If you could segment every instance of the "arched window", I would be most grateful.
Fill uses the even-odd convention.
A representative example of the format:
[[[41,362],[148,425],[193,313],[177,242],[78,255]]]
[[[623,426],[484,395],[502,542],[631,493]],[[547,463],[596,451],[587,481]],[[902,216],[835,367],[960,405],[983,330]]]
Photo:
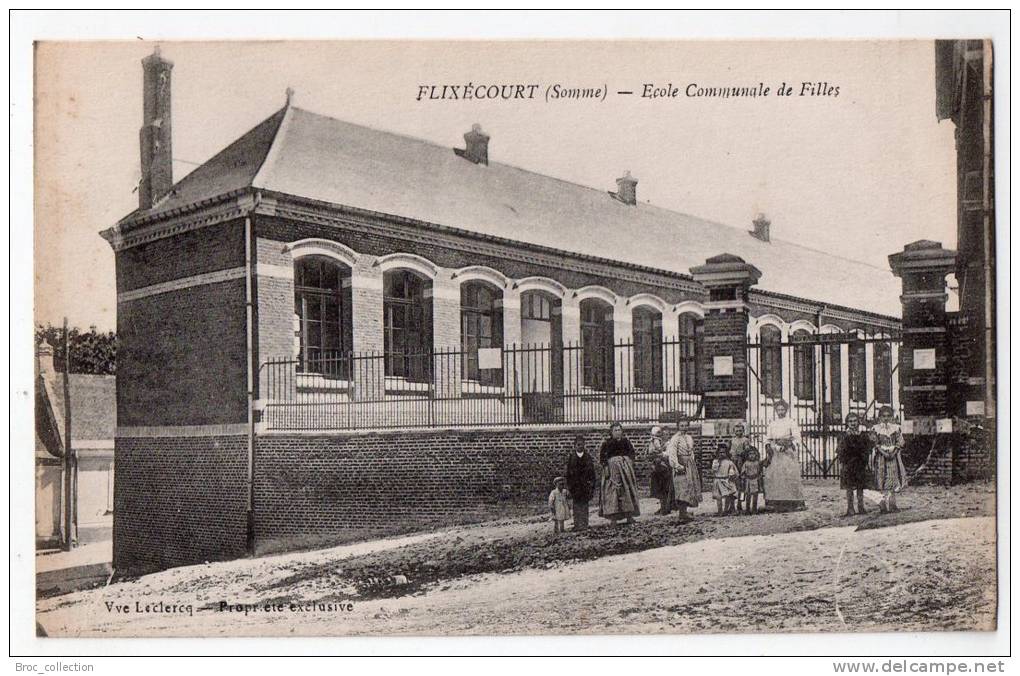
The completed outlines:
[[[866,385],[867,381],[866,360],[866,344],[861,340],[854,340],[848,346],[849,397],[851,402],[867,402]]]
[[[693,313],[684,313],[679,316],[678,375],[679,386],[681,391],[695,393],[701,391],[701,386],[699,368],[700,361],[703,320]]]
[[[590,298],[580,301],[580,311],[582,364],[582,386],[604,391],[612,391],[615,382],[614,361],[614,341],[613,308],[609,303],[596,298]]]
[[[502,369],[480,369],[479,364],[479,349],[502,347],[503,328],[502,315],[502,291],[487,283],[478,281],[469,281],[461,285],[461,341],[463,378],[487,384],[502,383]]]
[[[316,373],[335,378],[346,377],[350,374],[350,352],[352,340],[350,285],[344,286],[344,280],[350,278],[350,269],[328,258],[319,256],[308,256],[296,260],[294,264],[295,280],[295,314],[298,319],[299,347],[298,366],[299,372]]]
[[[648,391],[661,391],[663,370],[662,349],[662,314],[652,308],[645,306],[639,306],[632,311],[634,388]]]
[[[384,272],[384,324],[385,376],[401,377],[418,382],[429,381],[431,372],[432,321],[431,281],[415,272],[407,269],[395,269]]]
[[[562,336],[562,318],[559,311],[561,303],[560,299],[547,292],[535,290],[521,293],[521,338],[522,346],[516,351],[515,356],[520,370],[521,386],[525,392],[557,392],[562,390],[563,357]]]
[[[815,348],[813,344],[807,342],[812,335],[806,330],[800,329],[792,333],[792,342],[800,344],[794,344],[794,397],[803,400],[814,400],[815,388]]]
[[[776,325],[766,324],[760,328],[760,375],[761,391],[763,395],[773,398],[779,398],[783,396],[782,368],[782,336],[781,331]]]
[[[892,404],[892,358],[891,343],[881,341],[873,343],[873,375],[876,401],[881,404]]]

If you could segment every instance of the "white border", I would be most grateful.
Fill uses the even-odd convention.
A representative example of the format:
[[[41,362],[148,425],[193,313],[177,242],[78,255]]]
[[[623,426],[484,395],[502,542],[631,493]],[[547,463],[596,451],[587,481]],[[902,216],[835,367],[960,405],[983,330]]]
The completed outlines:
[[[715,39],[728,38],[942,38],[987,36],[996,41],[995,89],[996,111],[997,236],[999,307],[999,393],[1000,449],[1009,449],[1009,228],[1009,146],[1009,16],[974,12],[756,12],[726,13],[706,12],[643,14],[633,11],[592,14],[502,12],[484,15],[458,11],[428,13],[360,12],[347,14],[294,12],[204,12],[199,16],[161,11],[111,13],[92,10],[69,13],[17,11],[10,17],[12,164],[19,171],[11,177],[11,222],[20,226],[10,228],[11,287],[17,289],[10,306],[10,409],[13,420],[31,421],[32,325],[32,179],[32,41],[38,39],[178,39],[385,38],[659,38]],[[1010,576],[1007,523],[1000,530],[1000,631],[996,634],[965,633],[853,635],[828,634],[751,636],[602,636],[580,638],[446,639],[357,639],[231,640],[37,640],[31,632],[34,611],[31,555],[34,550],[32,529],[20,520],[11,523],[12,603],[11,651],[15,654],[225,654],[405,653],[424,654],[474,653],[605,654],[646,653],[697,654],[776,653],[1007,654],[1010,600],[1005,594]],[[12,473],[22,479],[31,471],[31,424],[9,425],[12,449]],[[768,673],[830,673],[831,660],[774,660],[753,666]],[[32,480],[9,481],[12,505],[34,504]],[[104,673],[134,673],[139,665],[132,660],[114,661],[89,659]],[[157,673],[174,673],[179,665],[170,659],[143,665]],[[1008,519],[1009,489],[999,490],[1000,512]],[[602,663],[605,669],[642,669],[643,664]],[[1008,488],[1008,453],[1002,452],[1001,481]],[[253,660],[231,662],[231,669],[249,669],[258,663]],[[501,673],[518,666],[504,664],[486,665]],[[722,664],[708,662],[697,666],[718,669]],[[881,86],[881,74],[876,72],[876,86]],[[276,670],[275,662],[261,667]],[[307,664],[313,670],[326,665]]]

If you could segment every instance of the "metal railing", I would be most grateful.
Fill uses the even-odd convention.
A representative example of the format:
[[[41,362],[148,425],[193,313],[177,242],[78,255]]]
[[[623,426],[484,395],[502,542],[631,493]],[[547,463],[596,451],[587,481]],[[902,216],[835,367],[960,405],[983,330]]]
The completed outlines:
[[[601,346],[530,344],[475,350],[450,349],[413,352],[359,352],[319,354],[313,359],[271,359],[261,364],[259,379],[262,425],[267,430],[337,430],[573,424],[599,424],[611,422],[651,422],[700,412],[701,404],[693,346],[685,337],[644,343],[625,342]]]
[[[748,381],[748,436],[762,449],[769,421],[773,419],[775,403],[782,397],[792,406],[789,413],[801,428],[800,460],[803,478],[839,478],[840,469],[835,450],[843,433],[845,416],[851,412],[858,414],[864,427],[877,422],[878,410],[885,405],[893,406],[897,422],[902,419],[902,406],[899,402],[897,380],[898,364],[892,359],[901,341],[897,334],[877,334],[813,333],[778,341],[754,340],[747,343]]]

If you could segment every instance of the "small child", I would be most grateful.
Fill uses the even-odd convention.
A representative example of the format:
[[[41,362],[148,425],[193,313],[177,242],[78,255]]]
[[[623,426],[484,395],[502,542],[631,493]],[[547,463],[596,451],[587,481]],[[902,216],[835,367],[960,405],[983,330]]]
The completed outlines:
[[[712,463],[713,479],[713,495],[717,504],[717,515],[732,514],[734,510],[734,501],[737,491],[736,487],[737,469],[728,454],[729,445],[722,441],[717,448],[716,459]]]
[[[559,476],[554,479],[554,487],[549,496],[548,501],[549,508],[554,522],[554,533],[558,534],[565,531],[565,525],[570,509],[570,496],[565,487],[566,482],[564,477]]]
[[[762,467],[758,450],[753,446],[749,446],[745,452],[745,459],[741,471],[742,482],[745,490],[746,514],[758,513],[758,495],[763,492],[762,487]],[[753,513],[752,510],[752,500],[753,502]]]

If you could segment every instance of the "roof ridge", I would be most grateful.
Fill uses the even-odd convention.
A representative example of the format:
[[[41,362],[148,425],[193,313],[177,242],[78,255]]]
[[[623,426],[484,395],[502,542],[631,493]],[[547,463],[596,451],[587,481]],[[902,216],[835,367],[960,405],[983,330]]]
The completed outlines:
[[[289,108],[302,113],[326,119],[373,132],[401,138],[434,148],[445,150],[452,148],[430,140],[400,132],[392,131],[342,119],[289,104]],[[639,208],[651,208],[673,215],[697,220],[707,225],[722,227],[752,238],[750,234],[741,227],[661,205],[648,201],[639,201],[635,206]],[[609,189],[603,189],[500,161],[490,161],[489,164],[591,191],[611,198]],[[880,266],[869,262],[836,254],[828,251],[807,246],[782,238],[772,238],[773,242],[852,263],[860,264],[882,272],[890,272],[889,268]],[[269,155],[275,156],[274,151],[288,113],[278,129],[272,145],[263,166],[269,165]],[[262,167],[256,175],[253,185],[261,178]]]
[[[282,110],[283,114],[274,132],[267,151],[258,168],[254,173],[250,182],[250,187],[259,187],[262,176],[264,171],[268,171],[267,167],[271,167],[273,162],[279,154],[281,145],[279,142],[285,125],[289,123],[292,118],[292,110],[296,109],[291,103],[289,95]],[[282,111],[278,110],[269,119]]]

